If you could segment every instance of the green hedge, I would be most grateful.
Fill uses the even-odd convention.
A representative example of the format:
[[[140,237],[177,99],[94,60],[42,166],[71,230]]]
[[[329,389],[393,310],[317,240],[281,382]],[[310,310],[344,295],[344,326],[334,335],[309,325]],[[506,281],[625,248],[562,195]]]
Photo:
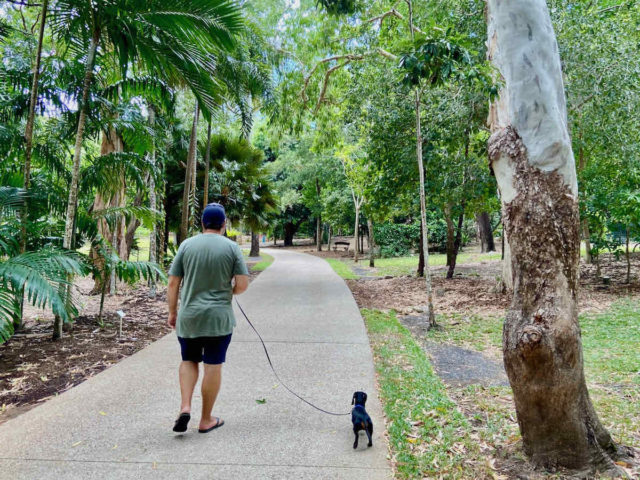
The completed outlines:
[[[420,236],[420,223],[408,224],[392,224],[379,224],[374,227],[374,234],[376,243],[380,248],[380,253],[382,257],[395,257],[408,255],[412,250],[417,252],[419,250]],[[431,248],[437,251],[444,251],[446,248],[446,222],[442,219],[428,221],[429,244]]]

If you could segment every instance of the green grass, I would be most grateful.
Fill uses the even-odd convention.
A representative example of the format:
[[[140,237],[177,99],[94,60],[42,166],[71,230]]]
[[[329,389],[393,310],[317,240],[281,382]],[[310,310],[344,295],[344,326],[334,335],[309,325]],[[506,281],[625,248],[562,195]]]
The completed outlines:
[[[260,253],[260,261],[250,266],[251,271],[257,271],[261,272],[267,269],[274,261],[274,257],[268,254],[264,253]],[[250,250],[246,249],[243,249],[242,252],[245,259],[249,257]]]
[[[467,420],[447,394],[444,386],[433,370],[430,363],[422,349],[415,341],[408,330],[399,323],[394,313],[387,313],[363,309],[362,313],[365,320],[374,354],[380,394],[384,407],[393,462],[396,468],[396,478],[473,478],[483,466],[469,463],[469,457],[477,458],[480,453],[478,443]]]
[[[376,269],[371,269],[368,275],[375,276],[402,276],[415,274],[418,264],[420,258],[416,255],[399,257],[389,258],[379,258],[375,260]],[[493,252],[484,254],[478,253],[462,253],[458,255],[457,264],[477,263],[485,261],[499,261],[502,254]],[[446,265],[446,254],[435,253],[429,255],[429,266],[441,266]],[[352,259],[330,259],[335,262],[339,262],[344,264],[350,269],[356,265]],[[368,257],[365,256],[357,265],[362,268],[368,268]],[[334,270],[338,271],[337,268],[342,268],[334,266]]]
[[[428,330],[427,339],[444,343],[449,343],[481,351],[488,349],[501,349],[502,335],[502,326],[503,322],[502,318],[488,317],[473,315],[450,314],[448,315],[438,315],[436,320],[440,328]]]
[[[640,447],[640,374],[640,305],[637,301],[623,300],[616,302],[607,312],[597,315],[580,315],[585,373],[590,394],[597,412],[605,425],[613,435],[615,439],[623,444]],[[503,319],[497,318],[485,318],[478,316],[447,315],[437,317],[441,328],[429,331],[427,338],[433,341],[449,343],[481,351],[490,348],[495,357],[501,360],[501,341]],[[503,394],[511,395],[507,388]],[[477,397],[474,402],[479,403]]]
[[[260,255],[262,259],[261,261],[253,265],[251,269],[253,271],[259,271],[261,272],[265,270],[273,263],[274,259],[274,257],[268,254],[264,253],[260,254]]]
[[[353,273],[350,266],[346,263],[338,259],[330,258],[325,259],[338,275],[345,279],[355,279],[359,277]]]

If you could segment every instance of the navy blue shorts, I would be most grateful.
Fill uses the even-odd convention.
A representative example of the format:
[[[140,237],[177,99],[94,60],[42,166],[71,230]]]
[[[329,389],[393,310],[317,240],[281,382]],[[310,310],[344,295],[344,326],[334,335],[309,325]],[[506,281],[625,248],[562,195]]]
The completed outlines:
[[[226,358],[226,353],[231,340],[232,334],[222,336],[210,337],[184,338],[178,337],[181,348],[182,361],[189,361],[198,363],[202,362],[215,365],[224,363]]]

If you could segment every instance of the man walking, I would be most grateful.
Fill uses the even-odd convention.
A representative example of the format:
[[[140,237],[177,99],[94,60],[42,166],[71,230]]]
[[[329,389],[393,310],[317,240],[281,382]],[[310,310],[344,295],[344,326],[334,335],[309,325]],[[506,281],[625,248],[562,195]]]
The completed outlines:
[[[223,236],[226,225],[226,214],[223,206],[214,202],[206,206],[202,215],[203,233],[187,239],[180,245],[169,272],[169,283],[167,295],[169,307],[168,324],[176,330],[181,349],[182,361],[179,368],[179,377],[181,393],[180,415],[175,422],[173,432],[185,432],[191,416],[192,395],[199,375],[199,363],[204,362],[204,375],[201,386],[202,400],[202,412],[198,431],[204,434],[225,424],[221,418],[212,416],[212,410],[221,385],[221,370],[236,322],[231,304],[233,295],[241,294],[249,287],[248,271],[241,251],[236,243]],[[178,297],[181,282],[180,310],[178,314]]]

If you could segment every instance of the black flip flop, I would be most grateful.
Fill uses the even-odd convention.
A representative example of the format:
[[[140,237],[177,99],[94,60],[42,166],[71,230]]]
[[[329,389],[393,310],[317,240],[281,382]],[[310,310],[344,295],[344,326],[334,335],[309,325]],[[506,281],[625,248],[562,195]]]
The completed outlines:
[[[190,413],[181,413],[177,419],[176,420],[173,429],[174,432],[182,433],[187,431],[187,426],[191,418],[191,417]]]
[[[218,417],[214,417],[217,418],[217,423],[213,426],[207,429],[199,429],[198,432],[201,433],[206,433],[218,428],[224,425],[224,420],[222,420]]]

